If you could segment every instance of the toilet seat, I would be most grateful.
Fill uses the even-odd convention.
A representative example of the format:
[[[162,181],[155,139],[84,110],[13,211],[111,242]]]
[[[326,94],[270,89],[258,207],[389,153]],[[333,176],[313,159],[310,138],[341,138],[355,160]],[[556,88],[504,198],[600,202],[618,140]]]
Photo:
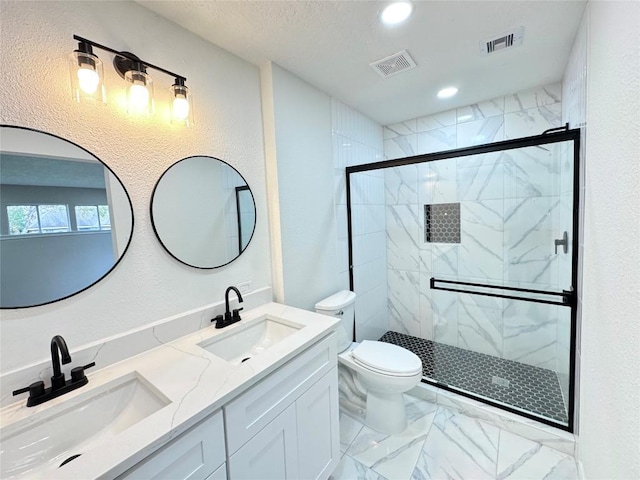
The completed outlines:
[[[422,373],[422,363],[418,356],[403,348],[386,342],[372,341],[364,340],[355,348],[350,353],[354,362],[369,370],[383,375],[400,377],[417,375]]]

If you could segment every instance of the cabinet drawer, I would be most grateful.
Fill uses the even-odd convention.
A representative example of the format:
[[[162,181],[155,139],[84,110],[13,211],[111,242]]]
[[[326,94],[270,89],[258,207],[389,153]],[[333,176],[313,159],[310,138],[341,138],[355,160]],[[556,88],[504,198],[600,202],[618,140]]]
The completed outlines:
[[[226,427],[228,455],[230,456],[245,443],[254,436],[307,389],[336,365],[337,357],[336,334],[332,334],[322,340],[264,379],[224,407]]]
[[[223,418],[222,412],[219,411],[190,429],[133,467],[118,478],[130,480],[138,479],[143,480],[160,479],[183,480],[205,480],[220,466],[225,462],[225,452]]]

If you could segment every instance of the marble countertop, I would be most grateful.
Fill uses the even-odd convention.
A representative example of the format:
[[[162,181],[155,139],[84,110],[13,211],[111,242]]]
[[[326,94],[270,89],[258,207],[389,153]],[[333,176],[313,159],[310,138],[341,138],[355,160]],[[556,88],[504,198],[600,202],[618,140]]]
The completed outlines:
[[[337,327],[338,320],[331,317],[271,302],[243,313],[241,322],[222,329],[215,329],[213,325],[92,373],[88,371],[89,385],[35,407],[27,408],[24,399],[0,410],[0,418],[3,430],[42,411],[66,403],[74,406],[91,390],[123,377],[140,377],[167,399],[170,403],[115,436],[102,438],[93,443],[80,457],[54,472],[48,471],[44,478],[84,479],[91,478],[113,478],[123,473],[157,449],[215,411],[328,334]],[[301,324],[303,328],[262,352],[249,361],[234,366],[197,345],[221,335],[225,335],[263,316]]]

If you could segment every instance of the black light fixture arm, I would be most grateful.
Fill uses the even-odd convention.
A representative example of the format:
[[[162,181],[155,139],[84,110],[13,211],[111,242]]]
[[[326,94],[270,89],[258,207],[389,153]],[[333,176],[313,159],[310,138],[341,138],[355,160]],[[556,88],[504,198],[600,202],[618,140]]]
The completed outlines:
[[[80,42],[79,50],[85,51],[87,45],[112,53],[118,56],[123,57],[133,62],[137,62],[141,64],[145,67],[159,71],[175,78],[177,83],[184,85],[186,77],[167,70],[143,60],[128,52],[118,51],[106,46],[77,35],[73,35],[74,40]]]

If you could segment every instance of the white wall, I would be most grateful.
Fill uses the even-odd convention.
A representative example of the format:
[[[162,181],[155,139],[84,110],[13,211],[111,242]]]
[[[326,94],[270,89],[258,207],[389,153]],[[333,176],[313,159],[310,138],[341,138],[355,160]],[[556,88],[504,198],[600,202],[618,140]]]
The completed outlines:
[[[249,280],[256,289],[271,283],[259,72],[257,68],[133,3],[125,2],[4,2],[0,4],[2,18],[0,90],[1,122],[40,129],[66,138],[89,150],[113,169],[131,195],[135,218],[133,238],[129,251],[118,267],[99,284],[74,297],[51,305],[21,310],[3,310],[0,326],[0,368],[5,372],[49,356],[49,341],[54,334],[64,335],[71,349],[221,299],[227,286]],[[215,270],[201,271],[182,265],[169,256],[156,240],[149,218],[150,197],[155,183],[163,171],[179,159],[194,155],[209,155],[226,160],[244,175],[256,198],[257,224],[253,240],[243,255],[228,266]],[[72,102],[67,55],[78,46],[71,37],[74,33],[114,48],[133,52],[148,61],[186,76],[195,98],[195,125],[191,128],[176,127],[168,121],[168,89],[174,79],[150,70],[155,82],[157,113],[156,118],[142,120],[128,117],[125,112],[123,82],[111,66],[112,56],[97,50],[105,66],[108,104],[95,106]]]
[[[336,270],[336,243],[330,240],[336,238],[336,224],[333,199],[333,165],[331,143],[331,102],[329,96],[275,64],[269,63],[261,69],[267,165],[269,172],[270,218],[273,244],[280,243],[273,255],[274,289],[277,300],[297,307],[313,310],[315,303],[338,290],[338,276]]]
[[[640,3],[595,1],[588,4],[587,109],[587,145],[585,199],[584,266],[582,313],[579,458],[583,463],[587,479],[628,479],[640,477],[640,200],[639,196],[640,176]]]

